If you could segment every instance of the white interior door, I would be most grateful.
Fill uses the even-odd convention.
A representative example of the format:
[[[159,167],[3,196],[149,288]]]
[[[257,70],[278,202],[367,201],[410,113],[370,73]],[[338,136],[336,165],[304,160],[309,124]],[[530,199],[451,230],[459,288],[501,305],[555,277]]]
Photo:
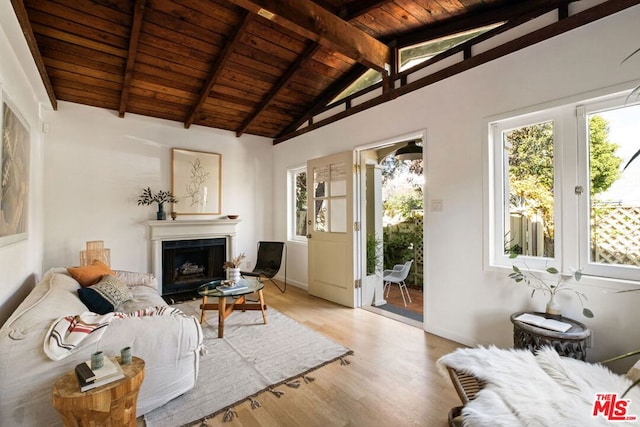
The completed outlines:
[[[310,294],[350,307],[355,307],[357,303],[355,284],[354,265],[356,258],[354,251],[354,152],[347,152],[307,161],[307,178],[311,183],[308,187],[308,285]]]

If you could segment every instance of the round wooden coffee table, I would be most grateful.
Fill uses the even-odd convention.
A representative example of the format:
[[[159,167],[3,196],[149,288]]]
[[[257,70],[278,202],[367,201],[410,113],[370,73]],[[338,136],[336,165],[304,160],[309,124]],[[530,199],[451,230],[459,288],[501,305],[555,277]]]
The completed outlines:
[[[219,290],[222,280],[217,280],[203,284],[198,288],[198,292],[203,298],[201,306],[201,325],[206,321],[205,310],[218,310],[218,338],[223,338],[224,332],[224,321],[238,306],[242,311],[249,310],[262,310],[263,324],[267,324],[266,306],[262,290],[265,284],[258,278],[251,277],[241,279],[240,284],[244,285],[244,288],[236,291],[226,293]],[[257,304],[248,304],[246,300],[246,295],[257,291],[259,300]],[[207,303],[209,297],[217,297],[218,303]]]
[[[144,378],[144,370],[145,362],[140,358],[134,356],[130,364],[122,365],[125,377],[108,384],[81,393],[75,371],[70,372],[56,381],[52,390],[52,402],[55,409],[59,412],[65,426],[125,426],[136,427],[136,409],[138,392]]]

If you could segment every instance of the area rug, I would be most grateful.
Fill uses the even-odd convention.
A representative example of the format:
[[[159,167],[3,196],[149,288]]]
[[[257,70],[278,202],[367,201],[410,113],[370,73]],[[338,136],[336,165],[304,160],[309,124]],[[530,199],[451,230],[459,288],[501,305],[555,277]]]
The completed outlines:
[[[391,304],[386,304],[375,307],[407,318],[417,321],[423,322],[423,314],[414,312]]]
[[[147,427],[170,427],[200,425],[205,418],[210,418],[219,414],[226,419],[234,416],[233,406],[248,400],[259,410],[261,392],[270,392],[277,394],[284,392],[295,392],[295,388],[302,386],[313,379],[306,374],[328,363],[340,360],[343,364],[349,362],[345,358],[351,351],[281,313],[269,307],[267,311],[268,324],[263,325],[261,311],[234,312],[225,321],[224,338],[217,339],[217,311],[207,312],[207,323],[203,325],[204,342],[208,352],[201,356],[197,385],[192,390],[144,416]],[[188,314],[194,314],[188,303],[174,305]]]

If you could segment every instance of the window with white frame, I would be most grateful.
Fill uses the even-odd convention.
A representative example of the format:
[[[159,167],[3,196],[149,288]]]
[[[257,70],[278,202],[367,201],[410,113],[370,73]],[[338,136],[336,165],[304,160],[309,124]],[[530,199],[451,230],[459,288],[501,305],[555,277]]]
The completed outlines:
[[[306,241],[307,231],[307,178],[306,167],[299,167],[288,170],[289,184],[289,224],[289,240]]]
[[[491,123],[489,127],[491,184],[491,265],[510,265],[512,253],[524,257],[531,268],[540,269],[553,266],[565,272],[578,268],[588,275],[621,279],[640,280],[640,157],[631,160],[640,150],[640,105],[628,105],[623,97],[604,101],[568,105]]]

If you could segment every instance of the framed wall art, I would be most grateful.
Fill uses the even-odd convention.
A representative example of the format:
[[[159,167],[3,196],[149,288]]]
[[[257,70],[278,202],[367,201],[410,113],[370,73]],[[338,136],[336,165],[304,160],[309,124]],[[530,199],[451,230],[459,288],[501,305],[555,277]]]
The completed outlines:
[[[180,149],[172,149],[172,193],[179,201],[172,207],[178,215],[198,215],[221,214],[221,155],[217,153],[212,153]]]
[[[27,238],[28,225],[29,195],[30,130],[26,121],[11,102],[4,91],[0,97],[2,117],[1,130],[2,137],[0,151],[0,246],[5,246]]]

